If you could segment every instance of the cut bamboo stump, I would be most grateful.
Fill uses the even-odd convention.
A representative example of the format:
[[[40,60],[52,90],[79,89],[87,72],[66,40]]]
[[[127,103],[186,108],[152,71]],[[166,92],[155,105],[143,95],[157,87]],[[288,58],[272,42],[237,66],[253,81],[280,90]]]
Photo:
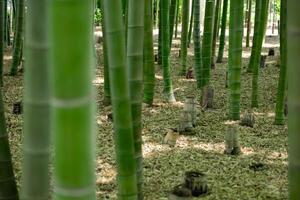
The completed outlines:
[[[275,56],[275,52],[274,48],[270,48],[268,54],[268,56]]]
[[[187,96],[189,97],[186,97],[184,107],[184,111],[190,113],[191,117],[192,126],[195,127],[196,125],[197,112],[196,111],[196,105],[197,103],[195,97],[191,96]]]
[[[22,114],[23,110],[23,106],[21,101],[19,102],[17,102],[13,104],[13,109],[12,110],[13,114],[18,115]]]
[[[249,127],[253,128],[255,123],[255,118],[253,113],[248,111],[248,112],[245,113],[241,120],[241,121],[240,125]]]
[[[192,171],[188,171],[190,172],[186,172],[185,177],[185,187],[190,189],[192,193],[192,196],[197,197],[201,196],[202,195],[207,194],[208,190],[207,181],[207,177],[204,173],[200,172]]]
[[[177,132],[172,131],[174,130],[168,130],[168,131],[163,141],[163,143],[169,145],[169,146],[174,147],[176,144],[177,140],[179,136],[179,133]]]
[[[168,200],[191,200],[192,198],[192,191],[183,184],[176,186],[171,193],[168,198]]]
[[[213,108],[213,103],[214,93],[214,89],[210,86],[205,86],[202,91],[201,102],[202,107],[205,108]]]
[[[265,55],[261,55],[260,64],[260,68],[265,68],[266,64],[266,62],[267,56]]]
[[[189,68],[186,74],[186,79],[194,79],[194,72],[193,68]]]
[[[225,136],[225,148],[224,153],[228,155],[240,155],[242,153],[240,147],[239,141],[238,130],[237,125],[234,123],[230,124],[228,124],[227,132]]]

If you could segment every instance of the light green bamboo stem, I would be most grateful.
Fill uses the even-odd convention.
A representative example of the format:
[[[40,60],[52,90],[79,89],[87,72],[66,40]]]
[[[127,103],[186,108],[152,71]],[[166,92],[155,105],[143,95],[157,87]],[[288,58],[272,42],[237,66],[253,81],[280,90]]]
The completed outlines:
[[[195,67],[195,71],[197,83],[197,86],[200,90],[201,86],[201,74],[202,62],[201,45],[200,26],[200,0],[195,0],[194,4],[195,8],[194,15],[194,55]]]
[[[228,0],[224,0],[223,3],[222,20],[221,27],[221,31],[219,45],[219,49],[218,54],[217,63],[222,63],[223,61],[224,51],[225,45],[226,33],[227,21],[228,5]]]
[[[278,84],[277,97],[275,113],[275,124],[279,125],[283,125],[285,120],[284,115],[284,107],[286,92],[287,72],[287,26],[286,22],[287,18],[286,19],[287,11],[287,4],[286,0],[281,0],[281,7],[280,22],[281,20],[280,27],[280,74]]]
[[[26,27],[25,56],[26,60],[25,67],[24,100],[24,135],[23,150],[24,158],[22,172],[23,170],[21,193],[21,200],[47,200],[49,197],[50,186],[49,188],[49,170],[50,138],[50,134],[49,83],[49,47],[50,47],[48,34],[49,32],[49,16],[48,14],[49,0],[27,0]]]
[[[232,120],[240,120],[240,106],[241,86],[240,75],[241,77],[242,57],[242,50],[243,32],[243,28],[244,0],[230,0],[230,17],[229,48],[229,64],[228,62],[229,70],[228,76],[229,82],[229,118]]]
[[[180,54],[181,62],[181,75],[186,75],[187,67],[187,57],[188,39],[189,17],[189,13],[190,1],[188,0],[183,0],[182,3],[182,22],[181,41],[181,56]]]
[[[164,88],[164,97],[167,102],[174,102],[175,100],[172,83],[170,71],[170,62],[169,58],[170,52],[169,38],[170,40],[169,31],[169,0],[164,0],[166,1],[161,1],[161,14],[162,24],[161,22],[162,35],[161,40],[162,38],[162,62],[163,68]]]
[[[201,80],[201,86],[203,87],[209,85],[210,80],[211,66],[212,49],[213,29],[213,21],[215,0],[206,0],[205,13],[204,23],[203,42],[203,47],[202,54],[203,64]]]
[[[146,1],[145,4],[145,22],[144,31],[145,29],[144,36],[144,87],[144,102],[149,105],[153,104],[154,95],[155,83],[155,71],[154,56],[153,41],[152,20],[152,6],[151,1]]]
[[[103,0],[103,6],[105,14],[105,26],[109,68],[111,92],[111,98],[113,111],[115,144],[117,167],[118,199],[123,200],[135,200],[138,198],[136,170],[136,162],[134,148],[134,142],[132,122],[132,116],[128,76],[126,57],[124,26],[122,18],[122,6],[120,1]]]
[[[289,155],[288,159],[289,163],[289,170],[288,174],[289,184],[289,200],[296,200],[300,199],[300,147],[299,143],[300,139],[300,125],[299,121],[300,117],[300,77],[299,79],[300,69],[299,65],[300,61],[300,55],[299,57],[300,48],[300,9],[300,5],[298,0],[288,0],[287,3],[287,56],[288,82],[288,110],[288,135],[289,147],[288,149]]]
[[[58,0],[53,0],[50,5],[51,11],[51,24],[52,26],[50,38],[51,44],[51,87],[51,96],[52,124],[51,128],[54,138],[54,180],[53,199],[56,200],[96,200],[95,173],[94,128],[94,94],[92,84],[94,59],[93,46],[93,16],[94,4],[93,0],[83,0],[85,1],[73,0],[64,1]]]

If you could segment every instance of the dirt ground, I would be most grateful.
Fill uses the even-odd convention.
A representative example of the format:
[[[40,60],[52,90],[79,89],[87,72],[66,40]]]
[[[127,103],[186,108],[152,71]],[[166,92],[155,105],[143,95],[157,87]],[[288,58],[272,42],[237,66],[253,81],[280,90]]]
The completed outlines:
[[[183,105],[184,100],[187,95],[194,94],[200,100],[200,91],[196,90],[195,80],[188,80],[178,75],[180,68],[180,58],[178,58],[179,40],[174,41],[171,56],[171,67],[173,84],[177,103],[173,104],[167,104],[162,100],[163,81],[161,68],[157,66],[156,81],[155,107],[143,107],[143,129],[144,179],[144,190],[145,200],[166,199],[170,190],[175,186],[181,183],[185,172],[191,170],[201,171],[208,176],[208,186],[212,192],[201,199],[219,200],[256,199],[287,199],[287,126],[273,126],[279,69],[275,64],[279,53],[277,36],[267,37],[263,54],[267,54],[268,48],[272,47],[276,48],[276,56],[267,58],[267,67],[260,70],[259,87],[259,109],[255,109],[256,124],[254,128],[250,128],[239,126],[240,141],[243,154],[239,156],[228,156],[223,154],[224,148],[224,136],[226,132],[227,108],[228,91],[225,87],[225,76],[227,64],[227,49],[225,53],[224,64],[217,64],[216,69],[212,71],[212,78],[211,83],[215,90],[214,108],[200,113],[199,124],[195,129],[195,135],[189,136],[180,136],[174,148],[161,143],[169,128],[176,127]],[[114,156],[114,148],[112,128],[112,123],[106,119],[107,114],[111,111],[110,107],[103,107],[103,71],[102,58],[100,58],[98,68],[95,72],[96,77],[93,83],[97,92],[97,103],[98,107],[97,116],[97,199],[116,199],[116,168]],[[20,178],[21,148],[22,138],[22,116],[12,115],[12,103],[22,100],[23,84],[21,73],[16,77],[4,76],[4,101],[14,165],[18,181]],[[250,48],[244,48],[243,56],[242,87],[241,107],[243,113],[250,108],[251,86],[251,75],[246,73],[246,69],[250,54]],[[188,51],[188,66],[193,66],[193,46]],[[8,51],[5,57],[5,65],[10,66],[11,58]],[[263,167],[258,170],[253,170],[250,166],[261,163]]]

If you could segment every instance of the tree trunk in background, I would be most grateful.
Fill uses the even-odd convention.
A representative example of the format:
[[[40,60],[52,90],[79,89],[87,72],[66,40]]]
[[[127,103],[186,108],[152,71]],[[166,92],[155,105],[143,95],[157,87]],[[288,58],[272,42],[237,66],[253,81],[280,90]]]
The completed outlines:
[[[224,0],[223,3],[222,19],[221,30],[219,45],[219,49],[218,54],[217,63],[222,63],[223,61],[224,50],[225,46],[226,34],[227,20],[228,4],[228,0]]]
[[[0,90],[1,90],[3,83],[3,70],[4,60],[3,62],[4,56],[4,33],[5,29],[3,24],[4,20],[4,2],[2,1],[0,1]]]
[[[145,1],[145,15],[144,36],[144,82],[144,102],[149,105],[153,104],[155,85],[155,74],[154,53],[153,44],[152,15],[152,6],[151,1]]]
[[[2,11],[1,12],[3,11],[2,22],[0,23],[4,23],[1,25],[3,26],[4,42],[4,46],[8,45],[7,44],[8,37],[7,32],[7,0],[3,0],[3,2],[1,2],[3,5],[2,4],[3,8],[1,6]]]
[[[174,102],[176,101],[174,96],[172,83],[170,69],[170,62],[169,57],[170,53],[169,38],[170,40],[169,31],[169,0],[164,0],[166,1],[162,1],[161,11],[162,17],[162,27],[161,25],[162,31],[162,63],[163,69],[164,89],[164,97],[167,102]]]
[[[200,32],[201,34],[200,27],[200,0],[194,0],[194,55],[195,69],[195,73],[197,82],[197,86],[200,90],[201,86],[201,73],[202,63],[201,44],[201,37]]]
[[[1,87],[0,86],[0,181],[0,199],[11,200],[18,200],[18,194],[17,187],[14,175],[12,162],[11,160],[11,156],[9,143],[8,136],[6,129],[5,117],[4,110],[2,91]]]
[[[15,76],[17,73],[17,71],[22,59],[23,38],[24,26],[24,12],[25,8],[24,4],[24,0],[19,0],[17,4],[17,8],[16,25],[14,36],[14,42],[13,57],[10,73],[11,76]]]
[[[215,67],[215,59],[216,45],[219,34],[219,26],[220,14],[221,4],[221,0],[216,0],[215,12],[214,17],[213,36],[212,46],[212,50],[211,65],[212,69],[216,68]]]
[[[281,21],[280,26],[280,73],[278,85],[277,96],[275,115],[275,124],[278,125],[284,125],[284,118],[285,120],[284,113],[284,107],[286,92],[287,64],[287,27],[286,23],[287,17],[286,19],[287,11],[287,1],[285,0],[281,0],[281,3],[280,20]]]
[[[162,8],[162,2],[164,1],[160,0],[159,1],[159,6],[158,4],[159,9],[158,14],[159,18],[158,19],[158,47],[157,60],[157,64],[160,65],[162,64],[162,42],[163,44],[162,37],[162,31],[163,33],[162,26],[162,11],[161,6]]]
[[[176,15],[176,10],[177,4],[176,6],[177,0],[171,0],[170,9],[169,15],[170,23],[170,51],[172,47],[172,42],[174,30],[175,19]]]
[[[24,159],[23,162],[21,194],[21,199],[34,199],[45,200],[49,199],[50,184],[49,171],[50,141],[50,107],[49,68],[49,51],[50,47],[49,38],[49,16],[48,12],[49,4],[47,0],[41,0],[37,1],[33,0],[27,0],[26,25],[25,55],[26,61],[25,65],[24,100],[24,128],[23,155]]]
[[[269,0],[262,0],[261,3],[261,13],[260,18],[261,16],[261,22],[259,23],[258,32],[258,36],[257,43],[254,56],[254,60],[252,68],[253,69],[252,86],[251,105],[252,108],[258,107],[258,81],[260,66],[260,62],[262,49],[263,43],[265,36],[267,22],[268,12]]]
[[[234,120],[240,120],[240,106],[241,86],[240,75],[241,77],[242,57],[242,51],[243,33],[244,23],[243,19],[244,9],[244,0],[230,0],[230,20],[229,31],[230,29],[229,38],[229,61],[228,65],[229,95],[229,119]]]
[[[262,13],[261,8],[262,10],[262,1],[264,0],[256,0],[255,11],[255,16],[254,33],[252,43],[251,55],[249,63],[247,70],[247,72],[251,72],[253,71],[253,67],[255,60],[255,54],[257,50],[258,41],[259,33],[259,27],[260,23],[262,23],[261,15]]]
[[[50,80],[53,80],[53,85],[51,89],[51,95],[52,123],[51,129],[54,135],[54,187],[53,199],[57,200],[82,199],[96,200],[95,181],[95,154],[94,143],[95,139],[94,126],[94,95],[92,83],[95,62],[93,61],[94,57],[93,47],[94,43],[93,36],[93,20],[94,0],[88,0],[83,1],[73,0],[65,1],[57,0],[53,0],[50,5],[51,9],[51,19],[52,25],[50,39],[51,43]]]
[[[181,56],[180,54],[181,62],[181,70],[180,75],[186,76],[187,66],[187,53],[188,41],[189,15],[190,1],[188,0],[182,0],[182,22],[181,41]]]
[[[209,85],[210,79],[211,66],[212,48],[213,28],[214,4],[215,6],[214,0],[206,0],[205,13],[204,25],[203,40],[203,45],[202,56],[203,64],[201,76],[201,86],[203,87]]]
[[[175,24],[175,36],[174,34],[175,39],[177,39],[178,29],[179,14],[180,0],[175,0],[177,1],[176,4],[176,9]]]
[[[110,85],[109,80],[109,67],[107,51],[107,47],[106,40],[105,41],[106,36],[104,20],[105,16],[104,17],[103,4],[103,0],[101,0],[101,4],[102,19],[101,23],[103,39],[103,53],[104,77],[104,104],[106,105],[110,105],[111,103]]]
[[[159,18],[160,14],[159,15],[160,11],[160,0],[156,0],[156,8],[155,23],[155,27],[158,28],[159,28],[159,22],[160,18],[159,20],[160,16]]]
[[[194,1],[196,0],[192,0],[191,15],[189,23],[189,27],[188,38],[188,47],[190,47],[192,33],[193,31],[193,25],[194,11]]]
[[[248,0],[249,2],[248,6],[247,19],[247,28],[246,43],[246,47],[249,47],[250,45],[250,41],[251,29],[251,25],[252,9],[252,0]]]
[[[287,27],[288,31],[287,40],[287,49],[288,53],[287,55],[288,77],[288,105],[289,103],[288,110],[289,108],[288,117],[288,127],[289,155],[288,159],[289,167],[288,177],[289,181],[289,200],[296,200],[300,199],[300,164],[300,147],[299,143],[300,139],[300,125],[299,121],[300,117],[300,89],[299,91],[300,83],[300,77],[299,79],[300,69],[299,65],[300,63],[300,58],[299,54],[300,50],[300,11],[300,5],[298,0],[287,0]]]

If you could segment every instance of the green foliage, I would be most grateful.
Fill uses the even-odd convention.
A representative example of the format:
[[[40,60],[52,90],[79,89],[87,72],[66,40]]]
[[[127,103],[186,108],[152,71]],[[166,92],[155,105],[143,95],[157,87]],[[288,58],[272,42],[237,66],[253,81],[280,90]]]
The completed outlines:
[[[103,20],[103,18],[102,13],[100,8],[96,8],[95,10],[94,21],[96,25],[100,25],[102,20]]]

